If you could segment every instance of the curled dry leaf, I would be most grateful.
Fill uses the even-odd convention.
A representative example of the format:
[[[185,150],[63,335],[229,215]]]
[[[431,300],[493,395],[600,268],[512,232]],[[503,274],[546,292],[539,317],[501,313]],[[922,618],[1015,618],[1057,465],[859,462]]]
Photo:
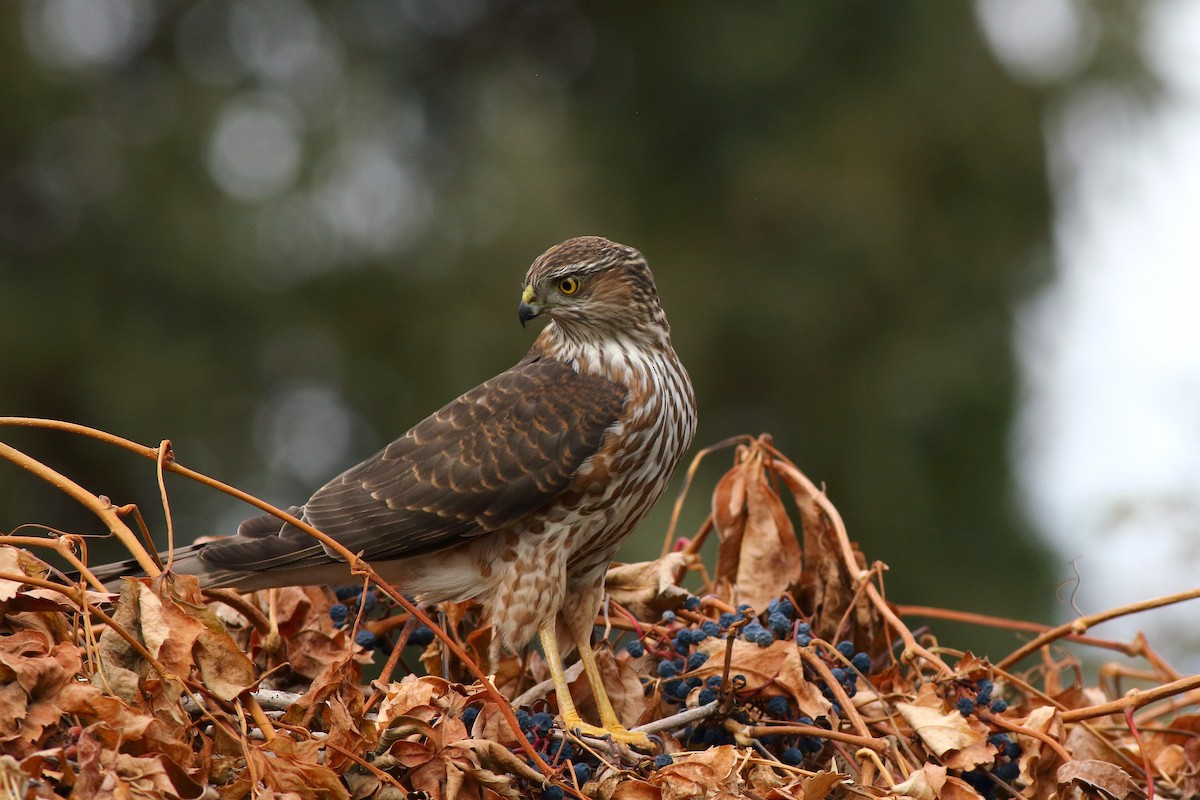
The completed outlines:
[[[612,599],[623,606],[639,619],[657,619],[664,610],[679,608],[690,593],[678,583],[691,563],[697,559],[696,555],[679,552],[672,552],[656,560],[624,564],[616,564],[610,567],[605,577],[605,589]]]
[[[1074,786],[1091,791],[1093,795],[1098,791],[1116,800],[1132,800],[1146,796],[1145,792],[1124,769],[1108,762],[1093,760],[1073,760],[1060,766],[1056,772],[1056,776],[1059,788],[1064,790]]]
[[[3,544],[0,548],[0,573],[16,575],[25,575],[33,577],[43,577],[46,573],[46,566],[27,551]],[[21,592],[22,583],[6,579],[0,579],[0,609],[7,613],[8,609],[6,604],[17,597]]]
[[[925,763],[921,769],[913,771],[908,779],[892,787],[892,794],[898,798],[910,798],[914,800],[938,800],[941,796],[941,790],[947,780],[947,771],[945,767],[937,764]]]
[[[720,481],[713,495],[712,518],[720,540],[714,579],[720,593],[727,594],[721,587],[736,587],[736,602],[749,604],[761,613],[770,601],[787,591],[801,579],[801,549],[791,522],[779,496],[772,487],[765,442],[760,439],[737,450],[737,463]]]
[[[351,658],[331,664],[315,679],[307,692],[286,711],[283,718],[284,722],[313,730],[318,728],[327,732],[327,743],[334,747],[326,753],[326,762],[331,769],[340,774],[354,762],[344,752],[361,753],[373,749],[377,738],[375,725],[364,717],[365,698],[360,688],[361,669]]]
[[[37,750],[47,730],[57,723],[62,713],[58,697],[64,688],[72,684],[81,666],[79,647],[69,643],[52,641],[47,634],[37,630],[24,630],[0,638],[0,750],[15,755],[24,755]]]
[[[1040,772],[1049,772],[1050,766],[1059,759],[1050,746],[1039,738],[1019,733],[1017,739],[1022,748],[1022,753],[1018,761],[1020,772],[1020,780],[1023,785],[1032,785]],[[1035,709],[1024,719],[1013,720],[1024,728],[1049,735],[1054,740],[1061,741],[1061,723],[1055,708],[1048,706],[1042,706]]]
[[[686,800],[703,797],[741,796],[742,783],[737,768],[739,753],[731,744],[692,753],[653,773],[647,782],[660,789],[662,800]]]
[[[819,687],[805,678],[802,659],[796,646],[788,641],[777,641],[765,648],[738,638],[733,643],[730,675],[744,675],[747,681],[744,692],[769,697],[778,694],[788,694],[803,714],[813,718],[826,715],[830,712],[831,702],[822,695]],[[707,661],[692,674],[702,679],[715,675],[723,675],[725,654],[727,645],[726,640],[714,638],[704,641],[698,649],[709,656]]]
[[[941,708],[902,702],[896,704],[896,709],[928,749],[940,759],[953,751],[960,751],[986,742],[987,730],[980,724],[972,725],[970,719],[962,716],[957,710],[946,711]]]

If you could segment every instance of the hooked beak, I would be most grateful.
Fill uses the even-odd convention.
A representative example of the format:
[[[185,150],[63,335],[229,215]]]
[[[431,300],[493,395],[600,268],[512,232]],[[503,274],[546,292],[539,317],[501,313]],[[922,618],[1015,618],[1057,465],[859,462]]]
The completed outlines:
[[[518,310],[518,314],[522,327],[525,327],[527,321],[538,315],[542,311],[542,306],[538,303],[534,289],[532,285],[528,285],[524,288]]]

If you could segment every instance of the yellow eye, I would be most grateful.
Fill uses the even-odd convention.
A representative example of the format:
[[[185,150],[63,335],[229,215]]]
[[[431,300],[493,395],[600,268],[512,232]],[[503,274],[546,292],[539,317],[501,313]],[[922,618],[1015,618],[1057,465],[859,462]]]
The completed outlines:
[[[570,276],[561,280],[558,286],[560,292],[565,295],[573,295],[579,290],[581,283],[575,276]]]

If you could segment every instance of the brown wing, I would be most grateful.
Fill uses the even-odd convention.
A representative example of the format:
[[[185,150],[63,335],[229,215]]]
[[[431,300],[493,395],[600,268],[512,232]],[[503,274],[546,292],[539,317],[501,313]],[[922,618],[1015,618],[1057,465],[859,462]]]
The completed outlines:
[[[608,428],[617,420],[628,395],[626,389],[603,378],[579,374],[562,362],[530,358],[454,400],[378,453],[324,485],[303,507],[306,520],[368,560],[386,560],[435,551],[503,526],[541,508],[565,488],[580,465],[598,449]],[[330,562],[330,554],[300,530],[254,519],[243,525],[238,537],[207,546],[199,556],[208,568],[246,571],[301,568]]]

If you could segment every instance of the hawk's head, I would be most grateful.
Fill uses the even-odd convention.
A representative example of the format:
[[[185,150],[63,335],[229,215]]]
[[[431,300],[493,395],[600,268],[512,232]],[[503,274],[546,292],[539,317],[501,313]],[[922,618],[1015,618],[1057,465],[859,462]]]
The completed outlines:
[[[651,327],[666,328],[666,319],[661,309],[653,278],[645,259],[637,249],[599,237],[589,236],[573,238],[551,248],[535,260],[527,273],[519,309],[519,317],[523,326],[530,318],[543,314],[569,328],[587,328],[604,332],[633,332]]]

